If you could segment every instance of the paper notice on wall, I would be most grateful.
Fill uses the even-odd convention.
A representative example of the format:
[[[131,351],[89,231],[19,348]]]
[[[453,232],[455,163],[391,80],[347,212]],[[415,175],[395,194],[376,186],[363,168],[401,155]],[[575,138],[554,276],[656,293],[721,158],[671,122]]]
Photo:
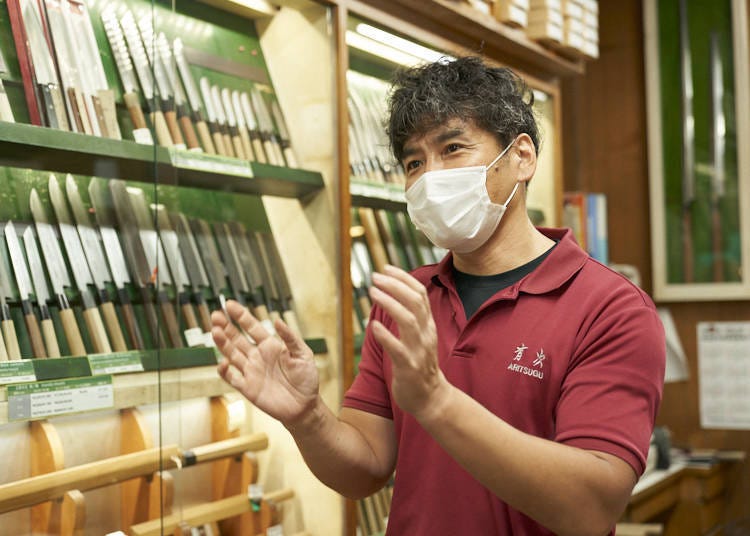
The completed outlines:
[[[658,308],[658,313],[664,327],[666,343],[666,354],[665,383],[681,381],[687,380],[689,375],[686,356],[679,337],[671,312],[666,308]]]
[[[703,428],[719,429],[750,430],[750,322],[700,322],[697,327],[700,412],[701,424]]]

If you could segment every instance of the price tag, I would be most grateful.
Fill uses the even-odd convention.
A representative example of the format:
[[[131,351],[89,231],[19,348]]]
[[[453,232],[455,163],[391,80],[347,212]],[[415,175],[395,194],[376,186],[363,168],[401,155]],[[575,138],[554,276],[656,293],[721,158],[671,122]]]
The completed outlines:
[[[137,129],[133,130],[134,141],[139,144],[149,145],[153,145],[153,139],[150,130],[146,128]]]
[[[169,150],[172,164],[177,168],[188,169],[213,173],[238,176],[246,178],[253,178],[253,173],[250,164],[247,160],[243,160],[239,159],[175,149],[173,146]]]
[[[187,343],[189,347],[201,347],[205,346],[205,334],[200,328],[196,327],[194,328],[187,329],[183,332]]]
[[[278,525],[271,526],[267,528],[266,535],[269,536],[283,536],[284,532],[282,527],[279,523]]]
[[[32,362],[28,360],[21,360],[19,361],[14,361],[0,362],[0,385],[19,383],[33,382],[37,380]]]
[[[103,354],[89,355],[88,358],[91,370],[93,375],[113,374],[133,372],[143,372],[144,368],[142,363],[140,354],[136,352],[120,352],[122,353]]]
[[[112,380],[112,376],[100,376],[31,383],[19,385],[11,385],[7,387],[8,409],[8,421],[14,421],[41,418],[59,415],[111,408],[114,406],[114,398]]]

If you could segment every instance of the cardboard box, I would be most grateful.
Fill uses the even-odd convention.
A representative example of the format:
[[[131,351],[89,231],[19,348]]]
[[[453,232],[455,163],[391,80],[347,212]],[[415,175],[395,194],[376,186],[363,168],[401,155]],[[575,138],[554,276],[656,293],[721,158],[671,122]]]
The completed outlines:
[[[529,25],[526,30],[527,36],[531,39],[545,43],[562,43],[564,38],[564,31],[562,26],[551,23],[546,23],[542,24]]]
[[[528,24],[528,11],[512,2],[507,0],[498,0],[494,3],[493,10],[493,16],[499,21],[510,26],[519,27],[526,27]]]
[[[561,11],[553,8],[536,8],[529,11],[528,16],[528,25],[551,23],[562,27],[564,23],[564,18]]]

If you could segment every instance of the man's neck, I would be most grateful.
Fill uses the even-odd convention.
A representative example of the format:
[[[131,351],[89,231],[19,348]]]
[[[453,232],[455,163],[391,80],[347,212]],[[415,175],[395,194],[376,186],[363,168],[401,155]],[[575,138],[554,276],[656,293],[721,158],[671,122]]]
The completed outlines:
[[[490,275],[502,273],[511,270],[529,262],[541,255],[553,245],[554,241],[539,232],[533,225],[524,212],[513,214],[509,211],[502,220],[499,227],[486,243],[478,249],[467,254],[453,254],[454,267],[461,272],[477,275]]]

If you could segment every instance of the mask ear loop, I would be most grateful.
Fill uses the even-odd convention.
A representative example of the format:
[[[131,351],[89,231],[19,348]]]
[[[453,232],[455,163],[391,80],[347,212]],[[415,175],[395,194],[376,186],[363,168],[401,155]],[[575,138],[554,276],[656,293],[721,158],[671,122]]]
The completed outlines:
[[[512,142],[506,146],[500,154],[489,164],[485,167],[488,169],[490,168],[502,158],[514,144],[517,139],[517,138],[518,137],[514,138]]]

